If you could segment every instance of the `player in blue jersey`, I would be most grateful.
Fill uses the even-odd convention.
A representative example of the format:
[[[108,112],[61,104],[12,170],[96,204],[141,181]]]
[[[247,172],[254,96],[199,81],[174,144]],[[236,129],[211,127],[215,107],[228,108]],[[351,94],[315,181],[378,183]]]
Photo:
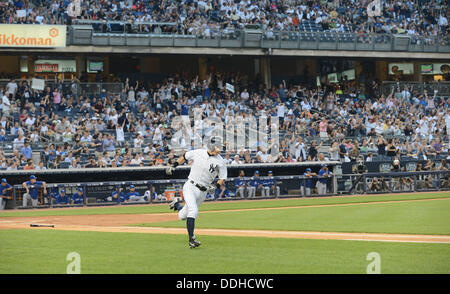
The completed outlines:
[[[245,175],[244,170],[240,170],[239,175],[239,177],[234,180],[234,182],[236,189],[236,197],[238,197],[238,194],[241,198],[245,198],[245,192],[246,184],[246,180],[244,179]]]
[[[129,187],[129,191],[126,195],[126,200],[127,198],[128,202],[146,202],[148,201],[148,197],[144,195],[140,195],[140,193],[135,190],[135,186],[134,185],[130,185]]]
[[[303,196],[309,196],[311,195],[311,191],[313,179],[317,174],[312,172],[311,168],[307,168],[305,173],[304,174],[304,179],[301,179],[301,191]]]
[[[53,203],[60,205],[66,205],[70,203],[70,199],[69,198],[66,194],[64,189],[60,190],[59,194],[57,194],[54,198],[55,202]]]
[[[46,182],[42,181],[37,181],[37,180],[36,176],[32,175],[31,175],[29,179],[30,180],[25,182],[24,181],[23,186],[26,191],[27,192],[23,194],[23,207],[27,207],[28,205],[28,200],[31,200],[32,204],[33,207],[37,207],[38,203],[39,191],[42,189],[44,195],[47,195],[46,184]]]
[[[71,204],[84,204],[84,193],[83,188],[79,187],[76,192],[72,195],[71,200]]]
[[[270,197],[271,193],[273,195],[276,195],[276,197],[279,197],[280,193],[280,187],[276,186],[276,182],[273,176],[273,172],[272,171],[268,171],[268,178],[264,179],[262,183],[263,188],[262,191],[262,196],[265,197]]]
[[[249,180],[248,185],[248,189],[247,187],[248,193],[248,198],[254,198],[257,190],[262,191],[262,182],[260,178],[259,177],[259,172],[257,169],[254,173],[254,176]]]
[[[0,210],[1,210],[5,209],[8,200],[13,198],[11,194],[12,189],[13,189],[12,185],[9,184],[5,178],[3,178],[2,180],[1,178],[0,191]]]

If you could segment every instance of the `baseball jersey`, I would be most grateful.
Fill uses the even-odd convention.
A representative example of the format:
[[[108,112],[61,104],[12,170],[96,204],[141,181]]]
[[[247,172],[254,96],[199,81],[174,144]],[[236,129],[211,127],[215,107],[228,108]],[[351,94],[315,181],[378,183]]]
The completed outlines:
[[[267,179],[263,180],[263,183],[262,183],[264,187],[271,187],[275,185],[275,180],[272,178]]]
[[[236,187],[243,186],[245,186],[245,180],[243,178],[239,177],[240,178],[236,178],[234,182]]]
[[[329,172],[327,171],[325,171],[321,169],[318,174],[319,177],[321,177],[328,176],[329,174]],[[328,183],[327,182],[327,178],[319,178],[319,183],[320,182],[324,184]]]
[[[117,190],[112,192],[112,196],[113,202],[119,202],[117,201],[123,202],[127,199],[126,196],[124,192],[120,192],[120,194]]]
[[[11,188],[12,186],[9,184],[7,182],[5,186],[4,186],[0,184],[0,195],[6,196],[7,194],[7,189]]]
[[[221,179],[225,180],[227,177],[227,171],[224,160],[220,155],[212,156],[209,155],[207,149],[197,149],[190,151],[186,152],[184,156],[187,161],[193,161],[188,178],[189,179],[201,185],[206,186],[210,185],[214,180],[217,176]]]
[[[129,200],[131,196],[142,196],[138,193],[140,192],[135,191],[133,192],[128,192],[126,195],[126,199]]]
[[[249,185],[253,187],[257,187],[261,184],[261,180],[259,178],[253,177],[252,178],[249,183]]]
[[[301,185],[306,187],[307,188],[311,188],[312,184],[312,178],[307,178],[303,180],[301,180]],[[304,175],[305,177],[309,174],[305,172]]]
[[[29,193],[32,199],[37,199],[39,195],[39,189],[43,186],[43,182],[41,181],[37,181],[33,184],[32,185],[31,181],[26,181],[26,184],[29,190]]]
[[[67,195],[63,195],[59,194],[55,197],[55,203],[58,204],[67,204],[69,203],[69,199],[68,199]]]
[[[83,194],[81,195],[78,194],[78,192],[75,192],[72,196],[71,198],[74,202],[74,204],[82,204],[84,200]]]

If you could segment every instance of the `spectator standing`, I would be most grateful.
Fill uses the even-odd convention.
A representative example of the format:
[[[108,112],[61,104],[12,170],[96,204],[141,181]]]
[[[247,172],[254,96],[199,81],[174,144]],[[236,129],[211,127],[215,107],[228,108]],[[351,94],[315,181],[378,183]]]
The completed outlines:
[[[8,95],[9,97],[9,93],[7,92],[6,91],[2,98],[1,109],[2,107],[2,112],[3,116],[8,117],[10,116],[11,106],[11,105]]]
[[[32,157],[32,150],[30,146],[28,141],[26,141],[28,140],[24,141],[24,145],[21,150],[20,153],[25,156],[25,159],[30,160]]]

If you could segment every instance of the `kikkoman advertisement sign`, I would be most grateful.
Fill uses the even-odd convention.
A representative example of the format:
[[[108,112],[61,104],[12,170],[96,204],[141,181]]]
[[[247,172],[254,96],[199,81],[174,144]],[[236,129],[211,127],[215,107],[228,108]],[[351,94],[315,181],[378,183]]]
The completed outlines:
[[[0,24],[0,47],[16,47],[45,48],[66,47],[66,25],[39,25],[5,24]]]

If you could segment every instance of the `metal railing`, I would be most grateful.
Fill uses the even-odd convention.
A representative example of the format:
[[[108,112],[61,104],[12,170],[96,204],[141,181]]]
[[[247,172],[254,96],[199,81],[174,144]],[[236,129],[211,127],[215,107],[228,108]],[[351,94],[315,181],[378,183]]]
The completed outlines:
[[[309,177],[296,175],[268,177],[264,176],[257,178],[256,183],[254,177],[228,178],[224,185],[224,189],[208,192],[205,201],[255,199],[267,199],[305,197],[315,197],[339,195],[390,193],[433,191],[450,191],[450,171],[430,171],[425,172],[374,173],[343,175],[333,175],[326,178],[318,176]],[[111,181],[102,182],[56,183],[47,184],[45,192],[41,186],[35,187],[38,191],[37,198],[37,208],[56,207],[145,204],[169,202],[173,196],[183,196],[182,189],[185,179],[162,179],[160,180]],[[25,190],[22,185],[14,185],[12,203],[7,206],[11,208],[29,208],[27,201],[23,201]],[[130,185],[134,185],[140,196],[134,199],[128,199],[127,195]],[[71,197],[80,188],[82,188],[82,200],[77,203],[71,203]],[[58,203],[57,196],[63,188],[68,198],[68,203]],[[113,199],[114,190],[120,197]]]
[[[404,34],[382,34],[324,31],[277,31],[250,29],[198,30],[191,34],[165,33],[159,31],[124,33],[123,29],[112,31],[105,31],[91,25],[76,25],[69,30],[69,45],[75,45],[86,44],[98,46],[141,46],[164,47],[200,47],[223,48],[247,48],[280,49],[338,50],[361,51],[399,51],[422,52],[450,52],[450,36],[439,37],[419,36],[412,36]],[[149,23],[149,25],[160,26],[156,23]],[[174,25],[171,23],[163,25]]]
[[[406,85],[410,93],[416,92],[420,94],[424,93],[424,91],[427,91],[428,95],[434,95],[434,91],[437,90],[438,92],[437,96],[450,96],[450,82],[444,81],[435,82],[431,83],[424,83],[409,81],[403,81],[399,82],[391,81],[382,81],[382,91],[385,96],[389,95],[392,91],[393,88],[395,94],[399,88],[402,92]]]
[[[386,172],[376,173],[354,174],[346,174],[336,176],[337,188],[339,194],[366,194],[387,193],[410,192],[435,191],[450,190],[450,170],[445,170],[443,171],[431,171],[409,172]]]
[[[73,87],[71,81],[67,80],[60,84],[64,94],[65,93],[70,93],[77,96],[82,95],[91,95],[100,94],[104,89],[106,93],[113,94],[119,94],[122,90],[124,86],[123,83],[112,83],[98,82],[86,83],[84,82],[80,83],[76,83]],[[51,87],[52,90],[60,86],[54,79],[46,79],[45,82],[45,87]],[[9,82],[9,80],[0,80],[0,87],[5,87]],[[22,79],[17,81],[18,84],[22,82]],[[29,81],[29,85],[31,85],[31,81]]]
[[[43,187],[29,185],[30,189],[37,188],[37,207],[41,208],[56,207],[79,206],[108,205],[121,205],[159,203],[170,201],[173,196],[183,196],[182,188],[187,179],[169,179],[163,180],[119,181],[69,183],[54,183],[46,184],[45,193]],[[307,179],[303,176],[292,175],[294,176],[277,176],[273,177],[261,176],[256,179],[252,177],[234,178],[228,178],[224,185],[225,192],[221,195],[222,190],[208,191],[206,195],[206,201],[240,199],[266,199],[318,196],[328,196],[336,194],[333,175],[327,178],[315,177],[307,180],[313,180],[315,186],[310,189],[302,189],[300,182]],[[21,185],[14,185],[12,193],[13,197],[11,206],[15,208],[29,208],[29,201],[24,200],[25,188]],[[127,199],[126,195],[129,190],[130,185],[134,185],[135,191],[139,193],[140,197],[136,199]],[[76,193],[79,188],[83,190],[81,203],[72,203],[71,196]],[[68,203],[60,204],[56,197],[63,189],[68,197]],[[316,183],[320,180],[325,180],[319,194],[316,190]],[[237,180],[242,180],[244,184],[241,190],[237,191],[236,186]],[[119,198],[114,199],[112,193],[118,191]],[[271,184],[267,180],[272,180]]]

